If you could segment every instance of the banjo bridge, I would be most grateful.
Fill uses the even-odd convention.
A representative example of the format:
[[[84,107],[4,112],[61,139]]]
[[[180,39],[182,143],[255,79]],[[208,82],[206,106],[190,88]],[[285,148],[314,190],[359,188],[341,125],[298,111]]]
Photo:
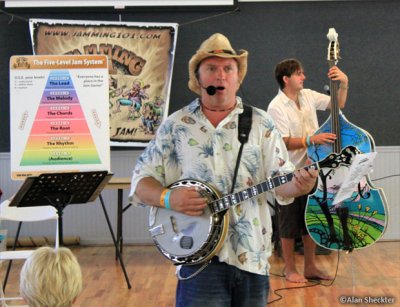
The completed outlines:
[[[171,224],[173,231],[177,234],[179,233],[176,221],[176,219],[172,214],[170,217]]]

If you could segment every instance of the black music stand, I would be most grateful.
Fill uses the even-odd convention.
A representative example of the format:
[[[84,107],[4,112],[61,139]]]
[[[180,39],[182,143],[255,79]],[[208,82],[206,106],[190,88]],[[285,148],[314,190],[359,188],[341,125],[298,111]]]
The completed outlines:
[[[10,206],[24,207],[39,206],[45,206],[50,205],[56,208],[58,214],[59,228],[59,244],[63,246],[63,211],[66,206],[73,204],[82,204],[94,201],[99,195],[113,175],[107,171],[87,171],[83,172],[73,172],[45,173],[35,177],[28,177],[10,202]],[[103,210],[117,253],[129,290],[131,287],[124,265],[105,206],[102,204]]]

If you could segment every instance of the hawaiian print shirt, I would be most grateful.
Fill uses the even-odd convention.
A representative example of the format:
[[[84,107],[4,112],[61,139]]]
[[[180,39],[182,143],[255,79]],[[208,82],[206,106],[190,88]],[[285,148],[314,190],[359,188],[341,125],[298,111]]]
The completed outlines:
[[[240,144],[238,137],[238,114],[243,112],[242,100],[237,96],[237,106],[216,128],[210,123],[201,110],[200,100],[196,99],[192,103],[169,116],[158,129],[156,137],[152,140],[138,160],[133,173],[130,197],[133,203],[138,201],[134,194],[137,184],[142,178],[151,176],[157,180],[163,185],[167,186],[176,181],[189,178],[201,181],[211,185],[225,195],[230,193],[235,166]],[[247,271],[258,274],[267,275],[269,271],[268,259],[272,251],[271,243],[272,227],[271,218],[265,193],[228,209],[229,219],[229,229],[223,245],[218,254],[219,260]],[[272,120],[266,112],[257,108],[253,108],[252,127],[248,141],[244,146],[235,187],[235,192],[244,190],[251,186],[265,181],[268,177],[290,172],[294,170],[294,166],[289,160],[285,145]],[[277,199],[283,204],[290,203],[293,199]],[[153,212],[157,207],[152,207]]]

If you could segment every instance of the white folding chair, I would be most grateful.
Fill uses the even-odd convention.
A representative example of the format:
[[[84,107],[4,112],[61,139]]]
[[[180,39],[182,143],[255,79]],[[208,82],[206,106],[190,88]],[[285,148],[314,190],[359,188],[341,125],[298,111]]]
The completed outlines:
[[[59,236],[58,217],[56,209],[51,206],[20,207],[9,207],[10,201],[6,200],[0,204],[0,223],[5,220],[19,222],[12,250],[0,251],[0,263],[4,261],[9,261],[3,284],[0,283],[2,289],[1,293],[4,297],[0,299],[0,303],[5,300],[4,293],[12,263],[13,260],[25,260],[32,254],[34,250],[16,250],[15,251],[22,223],[27,222],[38,222],[48,220],[54,220],[56,224],[56,230],[54,234],[55,238],[55,248],[59,248]]]
[[[30,307],[27,305],[23,305],[19,304],[15,305],[11,305],[6,302],[11,301],[21,301],[24,299],[21,297],[5,297],[4,294],[2,287],[0,287],[0,306],[3,307],[11,307],[13,306],[18,307],[16,306],[23,307]],[[1,286],[1,282],[0,284]]]

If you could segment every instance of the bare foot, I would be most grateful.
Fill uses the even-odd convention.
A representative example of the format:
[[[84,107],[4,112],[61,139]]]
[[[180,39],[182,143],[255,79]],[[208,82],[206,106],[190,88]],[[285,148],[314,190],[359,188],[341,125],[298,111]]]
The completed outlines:
[[[305,272],[305,276],[307,279],[318,280],[331,280],[332,278],[328,276],[318,269],[315,268],[315,269]]]
[[[289,272],[285,274],[285,277],[288,282],[297,283],[305,283],[309,281],[304,277],[304,276],[300,274],[296,271],[292,272]]]

